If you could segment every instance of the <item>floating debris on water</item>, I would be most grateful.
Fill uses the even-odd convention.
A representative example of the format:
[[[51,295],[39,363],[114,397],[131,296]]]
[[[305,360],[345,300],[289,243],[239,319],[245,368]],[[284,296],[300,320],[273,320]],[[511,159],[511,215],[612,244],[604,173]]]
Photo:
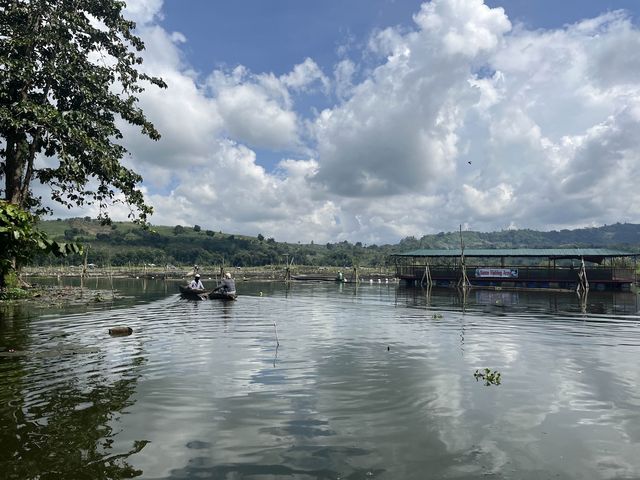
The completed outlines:
[[[474,374],[476,381],[480,379],[484,380],[486,386],[493,385],[501,385],[501,373],[497,371],[492,371],[488,368],[484,368],[483,370],[476,370]]]
[[[114,336],[127,336],[132,334],[134,330],[130,327],[125,327],[119,326],[121,327],[114,327],[109,329],[108,331],[109,335]]]

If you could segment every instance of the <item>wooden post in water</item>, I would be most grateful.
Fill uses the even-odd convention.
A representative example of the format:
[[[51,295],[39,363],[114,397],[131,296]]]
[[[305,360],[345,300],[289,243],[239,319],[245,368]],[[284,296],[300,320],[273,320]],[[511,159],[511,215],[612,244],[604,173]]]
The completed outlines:
[[[285,268],[285,282],[290,282],[292,278],[291,276],[291,272],[290,267],[287,263],[287,265]]]
[[[589,284],[587,276],[586,268],[585,266],[584,259],[582,256],[581,261],[581,265],[580,270],[578,274],[578,279],[577,292],[586,294],[589,289]]]
[[[291,281],[291,270],[289,260],[289,254],[284,254],[285,260],[285,272],[284,281],[288,283],[289,282]]]
[[[421,282],[422,287],[426,284],[426,286],[430,288],[432,285],[432,279],[430,271],[430,267],[428,263],[425,265],[425,269]]]
[[[458,285],[465,289],[471,286],[467,276],[466,269],[464,253],[464,246],[461,226],[460,224],[460,233],[461,255],[461,277]]]
[[[83,265],[81,276],[81,289],[80,294],[82,299],[84,287],[84,280],[87,275],[88,255],[88,253],[90,246],[86,245],[85,253]]]
[[[113,275],[111,263],[109,261],[108,268],[109,276],[111,289],[112,295],[112,300],[113,300],[115,296],[114,294],[113,279]]]

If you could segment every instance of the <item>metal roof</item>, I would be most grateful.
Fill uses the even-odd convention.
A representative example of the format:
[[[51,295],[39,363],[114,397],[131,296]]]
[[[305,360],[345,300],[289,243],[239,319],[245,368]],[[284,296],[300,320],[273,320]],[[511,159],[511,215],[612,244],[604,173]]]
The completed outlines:
[[[544,249],[526,248],[519,249],[465,249],[464,253],[466,257],[478,257],[482,258],[495,257],[540,257],[552,259],[579,259],[583,258],[588,261],[599,263],[605,258],[620,257],[632,257],[640,255],[636,253],[618,250],[601,248],[548,248]],[[437,257],[444,258],[461,257],[461,249],[419,249],[412,251],[391,255],[395,257]]]

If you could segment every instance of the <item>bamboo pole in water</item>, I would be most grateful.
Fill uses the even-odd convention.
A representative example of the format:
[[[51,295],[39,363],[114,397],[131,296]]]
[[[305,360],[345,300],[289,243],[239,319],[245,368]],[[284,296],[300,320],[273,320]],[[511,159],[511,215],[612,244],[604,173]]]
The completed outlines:
[[[113,274],[111,266],[110,262],[108,268],[110,283],[112,295],[112,299],[113,299],[115,295],[114,296],[113,278]]]
[[[277,325],[275,321],[274,322],[274,326],[276,338],[277,344],[277,346],[279,346],[279,342],[277,330]]]
[[[467,276],[466,269],[464,253],[464,245],[462,233],[462,227],[460,224],[460,233],[461,255],[461,278],[459,282],[459,286],[462,286],[463,290],[470,286],[470,283]]]
[[[85,249],[85,253],[83,266],[81,274],[81,283],[80,287],[81,287],[80,293],[81,299],[83,296],[84,284],[84,280],[87,275],[88,255],[88,253],[90,246],[87,245]]]

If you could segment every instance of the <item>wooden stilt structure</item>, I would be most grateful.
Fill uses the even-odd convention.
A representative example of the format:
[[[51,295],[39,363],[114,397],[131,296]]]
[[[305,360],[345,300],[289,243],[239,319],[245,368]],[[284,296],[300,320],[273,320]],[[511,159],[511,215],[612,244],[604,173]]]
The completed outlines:
[[[422,249],[394,255],[396,266],[396,277],[408,284],[416,286],[424,286],[429,283],[454,287],[525,289],[534,288],[570,290],[576,291],[578,287],[583,291],[595,286],[599,290],[614,290],[629,291],[636,281],[640,281],[640,272],[636,270],[639,253],[600,248],[528,249],[468,249],[464,241],[464,233],[460,232],[460,247],[456,249],[440,249],[426,250]],[[466,263],[469,258],[472,262],[468,270]],[[613,261],[621,258],[620,262]]]

